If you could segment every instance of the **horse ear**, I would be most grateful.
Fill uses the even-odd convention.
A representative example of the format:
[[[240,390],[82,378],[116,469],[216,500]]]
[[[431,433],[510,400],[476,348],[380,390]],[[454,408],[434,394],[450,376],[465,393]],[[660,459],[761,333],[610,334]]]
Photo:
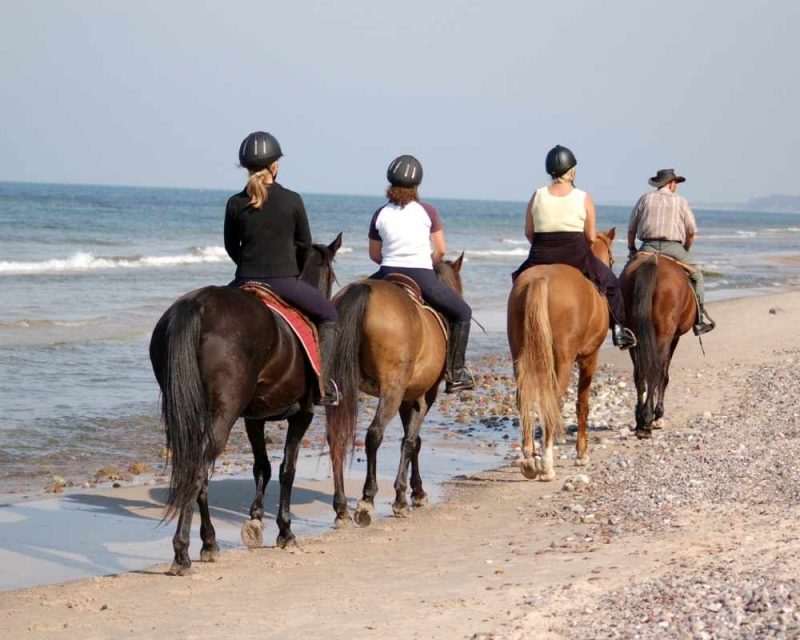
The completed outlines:
[[[606,235],[607,235],[610,241],[612,241],[615,239],[616,231],[616,227],[612,227],[607,233]]]
[[[330,251],[332,256],[336,254],[336,252],[340,249],[342,241],[342,232],[340,232],[334,240],[334,241],[327,246]]]
[[[455,271],[460,273],[460,272],[462,265],[464,256],[464,252],[463,251],[457,260],[453,261],[452,266]]]

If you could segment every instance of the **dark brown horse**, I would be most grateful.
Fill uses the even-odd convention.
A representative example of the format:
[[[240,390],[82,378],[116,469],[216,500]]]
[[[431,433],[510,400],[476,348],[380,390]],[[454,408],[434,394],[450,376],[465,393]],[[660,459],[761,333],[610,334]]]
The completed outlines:
[[[669,380],[669,369],[672,357],[681,336],[691,328],[696,315],[696,301],[686,271],[679,265],[668,258],[645,254],[639,256],[627,266],[621,278],[621,286],[626,308],[626,325],[637,335],[638,345],[630,350],[637,393],[636,420],[636,435],[641,438],[650,438],[654,421],[660,420],[664,414],[664,396]]]
[[[409,462],[411,466],[412,505],[421,506],[427,503],[427,496],[422,486],[418,456],[421,447],[420,428],[425,417],[436,398],[445,367],[446,342],[444,333],[433,313],[416,305],[400,286],[381,280],[363,280],[345,287],[334,298],[340,317],[340,329],[332,378],[338,382],[342,396],[339,406],[327,408],[327,431],[334,477],[334,505],[337,526],[349,522],[343,475],[344,459],[354,443],[359,390],[378,398],[377,409],[366,434],[367,474],[362,497],[355,512],[355,521],[363,526],[370,525],[377,490],[376,473],[377,451],[382,441],[386,425],[399,411],[404,429],[399,467],[394,486],[397,495],[392,510],[400,516],[409,514],[406,493]],[[440,280],[458,293],[462,293],[460,275],[463,253],[455,262],[440,262],[435,269]]]
[[[509,341],[517,387],[516,401],[521,420],[523,461],[520,469],[526,478],[547,481],[555,478],[553,463],[553,443],[564,433],[561,409],[574,362],[578,363],[579,377],[576,409],[578,422],[577,453],[576,465],[582,466],[588,463],[587,444],[587,424],[591,381],[597,366],[599,350],[607,334],[609,326],[609,309],[607,301],[578,269],[564,264],[536,265],[527,269],[517,278],[509,296],[507,317]],[[615,227],[604,233],[598,233],[592,248],[593,253],[609,267],[613,262],[610,247],[615,235]],[[540,456],[534,456],[534,424],[537,413],[542,427],[542,447]]]
[[[208,509],[208,476],[214,462],[224,448],[235,421],[242,415],[253,451],[256,495],[249,512],[252,519],[260,522],[264,515],[263,495],[272,472],[266,451],[264,428],[266,420],[289,420],[280,475],[280,502],[277,516],[278,546],[283,547],[294,541],[290,516],[290,502],[299,445],[313,417],[313,396],[318,379],[307,363],[302,346],[286,323],[263,305],[255,295],[230,287],[210,286],[188,293],[172,304],[155,326],[149,346],[152,366],[162,392],[162,414],[165,425],[167,445],[171,451],[171,477],[165,518],[178,516],[177,530],[173,539],[174,559],[170,573],[181,576],[190,570],[189,537],[195,501],[200,507],[202,542],[201,561],[215,561],[220,555]],[[341,244],[341,233],[330,246],[315,245],[304,267],[302,278],[329,296],[335,277],[330,263]]]

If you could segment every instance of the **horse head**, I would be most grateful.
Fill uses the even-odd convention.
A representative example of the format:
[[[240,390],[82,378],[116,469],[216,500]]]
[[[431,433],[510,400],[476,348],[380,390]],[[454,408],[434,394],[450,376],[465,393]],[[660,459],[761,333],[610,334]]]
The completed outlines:
[[[605,264],[610,267],[614,264],[611,246],[616,234],[616,229],[614,226],[606,232],[598,232],[595,240],[591,247],[593,254]]]
[[[455,260],[442,260],[435,265],[434,269],[440,281],[460,295],[464,295],[460,273],[463,262],[464,255],[463,251],[460,256]]]
[[[342,236],[341,231],[330,245],[312,244],[312,251],[308,257],[301,273],[301,279],[315,287],[330,299],[333,283],[337,281],[332,265],[336,252],[341,248]]]

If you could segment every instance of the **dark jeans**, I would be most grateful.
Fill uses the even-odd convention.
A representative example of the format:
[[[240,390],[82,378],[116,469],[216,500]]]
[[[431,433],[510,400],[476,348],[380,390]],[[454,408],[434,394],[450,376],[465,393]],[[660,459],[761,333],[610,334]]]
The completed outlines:
[[[594,258],[596,262],[595,267],[596,271],[602,282],[602,286],[605,290],[605,294],[609,304],[611,312],[611,323],[615,321],[620,325],[624,323],[625,319],[625,314],[624,301],[621,292],[618,279],[614,274],[611,268],[607,266],[598,259]]]
[[[290,276],[286,277],[258,277],[248,278],[236,277],[228,286],[239,286],[247,282],[256,282],[266,284],[278,295],[291,305],[296,307],[311,318],[311,320],[318,324],[325,322],[336,322],[338,318],[338,313],[333,303],[325,297],[323,293],[298,277]]]
[[[375,274],[371,275],[369,279],[382,279],[390,273],[399,273],[410,277],[419,285],[425,300],[432,307],[444,315],[452,324],[469,323],[471,319],[471,308],[458,293],[449,288],[438,279],[433,269],[382,266]]]

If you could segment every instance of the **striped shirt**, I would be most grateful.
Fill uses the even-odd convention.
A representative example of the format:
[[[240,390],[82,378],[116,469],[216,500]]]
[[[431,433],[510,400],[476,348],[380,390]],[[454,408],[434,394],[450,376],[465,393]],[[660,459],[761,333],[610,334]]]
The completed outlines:
[[[687,200],[683,197],[670,191],[667,186],[657,190],[643,195],[638,201],[632,211],[628,227],[629,231],[633,231],[640,240],[665,240],[685,243],[687,235],[695,235],[697,230],[695,218]]]

